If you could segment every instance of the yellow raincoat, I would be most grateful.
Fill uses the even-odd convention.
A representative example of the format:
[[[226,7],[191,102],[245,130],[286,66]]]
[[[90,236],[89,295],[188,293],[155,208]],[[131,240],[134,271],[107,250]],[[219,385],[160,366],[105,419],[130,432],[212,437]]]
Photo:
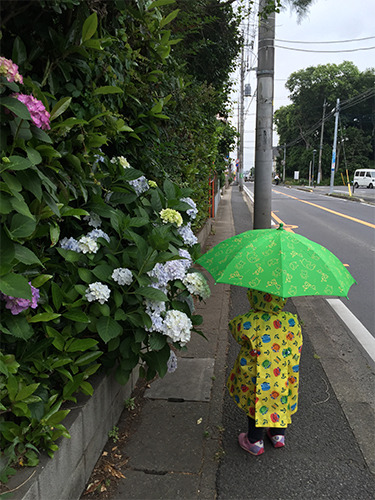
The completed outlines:
[[[252,310],[245,314],[236,317],[229,323],[230,331],[236,342],[241,345],[241,349],[228,379],[227,386],[230,394],[238,406],[246,412],[248,416],[255,418],[255,427],[286,427],[291,421],[291,415],[297,411],[298,401],[299,366],[302,343],[302,337],[301,328],[296,315],[282,311],[286,300],[271,294],[249,289],[247,294]]]

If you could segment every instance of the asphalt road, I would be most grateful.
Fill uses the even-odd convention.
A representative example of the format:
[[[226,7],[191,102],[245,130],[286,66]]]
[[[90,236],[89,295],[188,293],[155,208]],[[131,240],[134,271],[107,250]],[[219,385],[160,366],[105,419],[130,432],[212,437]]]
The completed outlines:
[[[341,299],[346,306],[375,338],[375,231],[375,205],[365,202],[356,202],[335,197],[325,196],[329,188],[318,188],[312,192],[280,186],[273,186],[272,195],[272,216],[275,223],[283,222],[286,227],[317,242],[326,247],[331,251],[344,263],[357,282],[349,291],[348,299]],[[356,196],[367,196],[368,201],[373,196],[375,201],[375,190],[356,189]],[[335,191],[347,192],[347,187],[335,188]],[[246,183],[246,187],[252,192],[253,183]]]

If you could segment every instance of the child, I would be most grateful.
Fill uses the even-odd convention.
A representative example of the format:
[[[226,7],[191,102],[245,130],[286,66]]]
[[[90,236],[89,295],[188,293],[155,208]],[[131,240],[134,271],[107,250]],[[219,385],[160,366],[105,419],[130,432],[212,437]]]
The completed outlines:
[[[248,417],[248,432],[240,434],[238,438],[240,446],[250,454],[257,455],[264,453],[263,432],[267,427],[267,435],[275,448],[285,447],[285,429],[291,422],[291,415],[297,411],[298,395],[299,364],[302,345],[301,328],[296,315],[282,310],[287,300],[268,293],[248,289],[247,294],[252,310],[245,314],[235,317],[229,324],[232,335],[241,348],[227,382],[230,394],[238,406],[245,411]]]

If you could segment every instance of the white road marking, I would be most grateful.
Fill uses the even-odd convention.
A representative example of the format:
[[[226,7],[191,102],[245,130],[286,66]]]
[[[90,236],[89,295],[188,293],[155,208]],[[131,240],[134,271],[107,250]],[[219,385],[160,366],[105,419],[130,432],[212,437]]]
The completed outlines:
[[[345,305],[340,299],[325,299],[328,303],[334,310],[346,325],[349,329],[354,338],[360,343],[362,347],[373,362],[375,362],[375,338],[371,334],[365,327],[357,318]]]

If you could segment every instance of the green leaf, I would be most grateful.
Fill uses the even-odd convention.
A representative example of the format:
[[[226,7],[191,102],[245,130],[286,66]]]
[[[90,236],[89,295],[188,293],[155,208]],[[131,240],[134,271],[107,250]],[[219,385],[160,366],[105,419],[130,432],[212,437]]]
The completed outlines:
[[[165,302],[168,301],[168,297],[161,291],[155,288],[151,287],[141,287],[136,290],[135,289],[135,294],[138,294],[143,296],[152,300],[161,301]]]
[[[52,415],[46,422],[47,425],[52,426],[53,426],[61,422],[70,412],[70,410],[60,410]]]
[[[31,283],[34,287],[39,288],[45,283],[51,279],[53,278],[53,276],[48,274],[41,274],[35,278],[31,281]]]
[[[21,38],[17,36],[14,41],[13,46],[12,55],[12,59],[18,66],[22,65],[26,62],[27,58],[27,54],[25,45]]]
[[[54,120],[56,118],[66,111],[70,105],[72,98],[70,97],[64,97],[57,102],[51,111],[50,116],[50,121]]]
[[[60,227],[54,220],[50,225],[49,229],[51,242],[51,247],[55,246],[59,240],[60,234]]]
[[[165,193],[168,199],[172,199],[176,198],[176,191],[175,186],[169,179],[165,179],[163,186]]]
[[[85,21],[82,28],[82,42],[83,42],[90,39],[95,33],[97,29],[98,23],[98,21],[96,12],[95,12],[89,16]]]
[[[86,268],[79,268],[78,270],[78,274],[81,280],[86,283],[91,283],[94,281],[92,272]]]
[[[194,315],[191,317],[192,323],[194,326],[198,326],[202,324],[203,322],[203,317],[200,315]]]
[[[35,217],[34,216],[30,211],[28,206],[24,201],[14,197],[10,199],[10,202],[12,206],[15,211],[30,218],[34,221],[35,221]]]
[[[107,282],[111,281],[111,276],[113,271],[113,267],[110,266],[105,264],[103,264],[95,267],[92,271],[92,272],[100,281],[104,281]]]
[[[42,162],[42,158],[39,152],[35,149],[30,147],[26,147],[26,152],[29,160],[32,164],[33,165],[37,165],[41,163]]]
[[[61,211],[61,216],[88,216],[89,214],[90,213],[85,210],[76,208],[68,207],[70,206],[65,206],[61,208],[60,213]]]
[[[90,321],[89,317],[81,310],[77,308],[75,308],[70,310],[63,314],[63,317],[70,320],[71,321],[83,323],[89,323]]]
[[[5,214],[3,215],[9,214],[12,210],[12,206],[10,202],[10,198],[6,198],[4,194],[1,194],[0,197],[0,214]]]
[[[34,125],[31,125],[31,129],[34,137],[35,137],[39,140],[47,143],[52,144],[52,140],[48,134],[43,130],[39,128]]]
[[[33,252],[28,248],[24,246],[19,244],[15,244],[14,246],[15,252],[15,256],[18,260],[24,264],[30,265],[31,264],[37,264],[42,266],[41,262],[35,254],[34,252]]]
[[[6,324],[12,336],[25,340],[27,340],[33,336],[33,330],[29,324],[24,316],[13,316],[6,319]]]
[[[9,273],[0,277],[0,291],[9,296],[21,298],[31,300],[32,296],[31,289],[27,279],[23,276],[13,273]]]
[[[13,97],[1,97],[0,100],[0,105],[4,106],[15,114],[20,118],[24,120],[31,120],[31,117],[28,109],[26,105],[17,99]]]
[[[89,382],[85,381],[83,381],[80,386],[80,388],[85,395],[93,396],[92,395],[94,391],[94,390],[92,386]]]
[[[10,235],[13,239],[24,238],[28,237],[35,231],[36,227],[36,222],[28,217],[24,215],[20,214],[15,214],[12,218],[10,230]]]
[[[38,387],[39,385],[39,383],[35,383],[27,386],[21,387],[15,398],[15,401],[20,401],[24,400],[30,396],[32,394],[33,394]]]
[[[83,366],[92,362],[99,358],[103,353],[100,351],[91,351],[89,352],[84,354],[75,360],[74,364],[77,366]]]
[[[93,91],[93,95],[103,95],[110,94],[123,93],[123,91],[120,87],[114,86],[101,86],[103,87],[99,87]]]
[[[98,344],[98,341],[94,339],[89,338],[87,339],[74,339],[66,349],[66,352],[79,352],[88,350],[92,348]]]
[[[60,287],[54,282],[52,282],[51,285],[52,299],[54,306],[57,311],[60,309],[63,299],[63,294]]]
[[[24,170],[30,168],[32,165],[29,159],[28,158],[24,158],[20,156],[11,156],[9,157],[10,163],[7,164],[11,170]]]
[[[39,313],[32,317],[28,320],[29,323],[46,322],[56,319],[61,316],[61,314],[55,313],[46,312],[44,313]]]
[[[96,326],[99,335],[106,344],[112,339],[120,335],[123,331],[121,325],[114,320],[110,317],[101,317],[97,322]]]
[[[101,41],[98,39],[93,39],[89,40],[86,40],[82,45],[90,49],[98,50],[102,50]]]
[[[155,8],[158,7],[175,3],[176,0],[156,0],[150,4],[147,9],[150,10]]]
[[[0,270],[1,270],[0,274],[8,274],[9,270],[2,271],[3,268],[7,269],[12,262],[15,256],[15,245],[7,236],[0,226],[0,252],[1,256],[0,263]]]
[[[181,9],[176,9],[169,14],[160,21],[160,26],[161,28],[168,24],[169,23],[174,19],[175,19],[178,14],[178,13],[180,10]]]
[[[149,337],[149,345],[152,350],[155,351],[161,350],[166,344],[167,340],[166,336],[160,333],[154,332]]]

